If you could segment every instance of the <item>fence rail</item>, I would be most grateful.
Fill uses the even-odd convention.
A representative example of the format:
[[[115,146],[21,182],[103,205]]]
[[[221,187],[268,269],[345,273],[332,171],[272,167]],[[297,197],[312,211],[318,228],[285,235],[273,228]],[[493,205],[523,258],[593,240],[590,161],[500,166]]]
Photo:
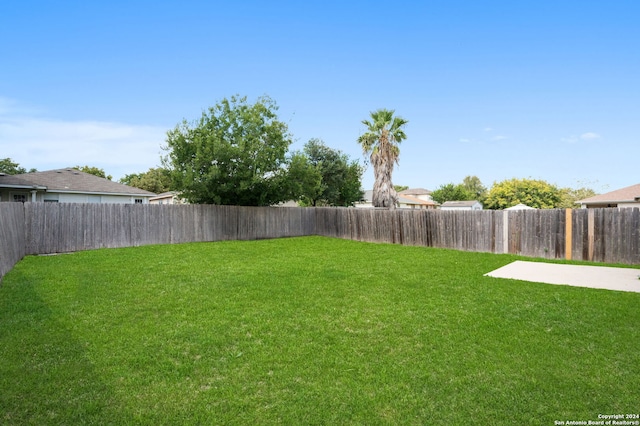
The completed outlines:
[[[613,263],[640,264],[640,208],[619,209],[494,211],[387,210],[343,208],[286,208],[192,205],[149,205],[42,203],[0,203],[0,280],[24,255],[57,253],[93,249],[204,241],[243,240],[318,235],[373,242],[380,242],[496,253],[509,253],[542,258],[562,258]]]

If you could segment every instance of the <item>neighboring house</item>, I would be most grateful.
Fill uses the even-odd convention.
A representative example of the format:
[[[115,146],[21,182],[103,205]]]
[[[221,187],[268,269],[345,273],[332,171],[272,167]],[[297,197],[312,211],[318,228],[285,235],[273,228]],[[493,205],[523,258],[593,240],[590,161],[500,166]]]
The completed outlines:
[[[300,205],[298,201],[292,200],[288,200],[290,201],[281,202],[277,204],[274,205],[274,207],[300,207]]]
[[[148,191],[126,185],[73,169],[59,169],[54,170],[14,175],[7,175],[0,172],[0,201],[82,203],[134,203],[147,204],[150,198],[157,195]]]
[[[168,191],[170,192],[165,192],[154,196],[149,199],[149,204],[160,204],[158,205],[167,204],[186,204],[186,201],[180,197],[177,191]]]
[[[363,200],[358,202],[354,203],[355,208],[373,208],[372,199],[373,191],[371,190],[365,190],[363,196]]]
[[[505,209],[503,210],[510,210],[508,211],[515,210],[533,210],[536,208],[532,207],[531,207],[521,203],[518,204],[513,206]]]
[[[404,190],[398,193],[400,208],[436,209],[440,205],[431,198],[431,191],[421,188],[415,188]]]
[[[640,207],[640,184],[636,184],[625,188],[587,198],[582,200],[576,201],[576,203],[581,204],[581,208],[599,208],[616,207],[620,208],[635,207]]]
[[[398,208],[407,209],[434,209],[437,207],[437,203],[430,199],[430,192],[426,190],[420,190],[425,192],[428,194],[410,195],[405,194],[405,191],[398,193]],[[354,203],[355,208],[373,208],[372,200],[373,196],[373,189],[364,191],[363,201]]]
[[[480,202],[476,200],[470,201],[447,201],[439,207],[443,210],[482,210],[483,206]]]

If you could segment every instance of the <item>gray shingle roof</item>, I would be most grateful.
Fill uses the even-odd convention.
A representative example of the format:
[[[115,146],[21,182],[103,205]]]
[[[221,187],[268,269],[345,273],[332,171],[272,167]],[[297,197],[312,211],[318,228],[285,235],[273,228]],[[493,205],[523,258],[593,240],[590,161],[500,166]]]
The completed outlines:
[[[419,205],[434,206],[438,204],[432,201],[424,200],[410,196],[404,194],[404,190],[398,194],[398,202],[403,204],[414,205]],[[373,196],[373,190],[365,190],[363,198],[365,202],[372,202]]]
[[[419,198],[410,195],[402,194],[401,196],[400,192],[398,196],[398,201],[399,203],[419,205],[432,206],[436,206],[437,204],[436,202],[428,200],[423,200]]]
[[[46,187],[47,191],[60,192],[69,192],[122,195],[136,195],[151,196],[155,195],[154,193],[126,185],[73,169],[59,169],[55,170],[45,171],[9,176],[11,175],[0,176],[0,186],[7,185],[21,184],[42,187]]]
[[[420,188],[411,188],[398,192],[398,194],[403,195],[414,195],[412,196],[421,195],[430,195],[432,192],[426,189]]]
[[[445,207],[470,207],[479,202],[477,200],[473,200],[471,201],[447,201],[445,202],[440,206]]]
[[[577,203],[589,204],[592,203],[607,203],[611,202],[615,203],[622,202],[633,202],[640,198],[640,184],[636,184],[631,186],[603,194],[598,195],[581,200],[577,201]]]
[[[35,184],[27,180],[23,179],[18,176],[14,175],[10,175],[0,174],[0,187],[20,188],[29,189],[44,189],[42,185]]]

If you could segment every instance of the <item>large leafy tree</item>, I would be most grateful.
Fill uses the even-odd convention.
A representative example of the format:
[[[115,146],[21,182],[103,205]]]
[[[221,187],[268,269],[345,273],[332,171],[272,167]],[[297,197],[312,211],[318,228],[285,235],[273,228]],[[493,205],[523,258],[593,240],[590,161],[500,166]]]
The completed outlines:
[[[463,180],[462,185],[471,195],[471,199],[476,200],[483,202],[485,197],[487,193],[487,189],[482,183],[480,179],[476,176],[466,176]]]
[[[586,187],[581,187],[579,188],[564,188],[560,189],[561,195],[561,200],[558,207],[563,208],[577,208],[580,206],[577,201],[595,196],[597,195],[596,191],[590,188]]]
[[[351,161],[347,155],[338,150],[333,149],[325,145],[321,139],[311,139],[304,147],[303,153],[297,153],[293,160],[300,163],[294,165],[293,161],[291,170],[297,174],[296,170],[307,170],[306,179],[300,179],[296,176],[290,176],[293,182],[299,181],[301,186],[300,198],[303,205],[314,206],[324,205],[337,206],[352,206],[354,202],[361,200],[363,195],[361,188],[361,178],[363,170],[357,161]]]
[[[555,208],[559,207],[562,200],[562,194],[560,189],[553,185],[543,180],[525,179],[518,179],[514,178],[500,182],[494,184],[489,191],[485,200],[484,207],[490,209],[504,209],[521,203],[531,207],[543,209],[548,208]]]
[[[171,172],[173,188],[181,192],[186,199],[193,203],[201,203],[235,205],[271,205],[285,200],[287,196],[284,165],[288,148],[292,141],[286,124],[278,120],[276,103],[268,97],[260,97],[255,104],[248,103],[246,97],[233,96],[229,99],[224,99],[203,113],[199,120],[191,124],[185,121],[167,133],[167,143],[165,149],[168,153],[162,162]]]
[[[170,190],[171,182],[171,174],[167,169],[161,168],[151,168],[146,172],[135,174],[129,174],[120,179],[120,183],[126,184],[126,185],[142,189],[159,194]]]
[[[452,183],[442,185],[432,192],[431,196],[433,200],[441,204],[447,201],[460,201],[471,200],[475,199],[474,194],[467,189],[463,184],[456,185]]]
[[[287,187],[289,192],[289,199],[294,200],[299,200],[299,203],[304,206],[314,205],[313,200],[319,199],[323,191],[322,173],[320,169],[312,164],[304,152],[294,152],[289,160],[288,169]]]
[[[487,190],[477,176],[466,176],[460,184],[449,183],[439,186],[431,195],[433,200],[441,204],[447,201],[456,201],[477,200],[483,203],[486,196]]]
[[[400,151],[399,145],[406,137],[404,128],[408,121],[398,116],[394,116],[394,110],[380,109],[370,113],[370,120],[363,120],[362,123],[367,127],[367,131],[358,138],[358,142],[362,147],[364,154],[369,156],[374,172],[374,183],[372,203],[374,207],[382,207],[395,209],[397,201],[397,194],[392,182],[393,165],[398,164]]]
[[[0,159],[0,172],[5,174],[10,175],[22,174],[27,173],[27,170],[19,165],[19,163],[15,162],[10,158]],[[30,169],[28,172],[30,173],[38,171],[35,169]]]

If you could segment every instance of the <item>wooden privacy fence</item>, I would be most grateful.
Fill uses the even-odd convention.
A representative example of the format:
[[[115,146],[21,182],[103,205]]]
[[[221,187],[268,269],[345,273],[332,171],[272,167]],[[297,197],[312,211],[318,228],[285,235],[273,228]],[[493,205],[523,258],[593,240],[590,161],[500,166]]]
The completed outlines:
[[[65,252],[101,248],[111,248],[158,244],[229,240],[250,240],[310,235],[314,233],[313,212],[307,209],[259,208],[231,206],[197,205],[156,205],[110,204],[34,203],[25,203],[26,254],[39,254]]]
[[[0,282],[5,274],[20,260],[25,256],[25,232],[24,209],[21,203],[6,203],[0,203]]]
[[[373,242],[382,242],[483,252],[520,254],[525,256],[633,264],[640,264],[640,208],[617,209],[489,211],[395,210],[340,208],[288,208],[188,205],[85,204],[63,203],[6,203],[0,203],[0,278],[27,254],[44,254],[94,249],[203,241],[242,240],[318,235]]]
[[[496,211],[487,210],[475,211],[413,210],[344,209],[318,208],[316,216],[316,234],[372,242],[384,242],[484,252],[517,254],[534,257],[581,260],[612,263],[640,264],[640,208],[612,209],[571,209]]]

